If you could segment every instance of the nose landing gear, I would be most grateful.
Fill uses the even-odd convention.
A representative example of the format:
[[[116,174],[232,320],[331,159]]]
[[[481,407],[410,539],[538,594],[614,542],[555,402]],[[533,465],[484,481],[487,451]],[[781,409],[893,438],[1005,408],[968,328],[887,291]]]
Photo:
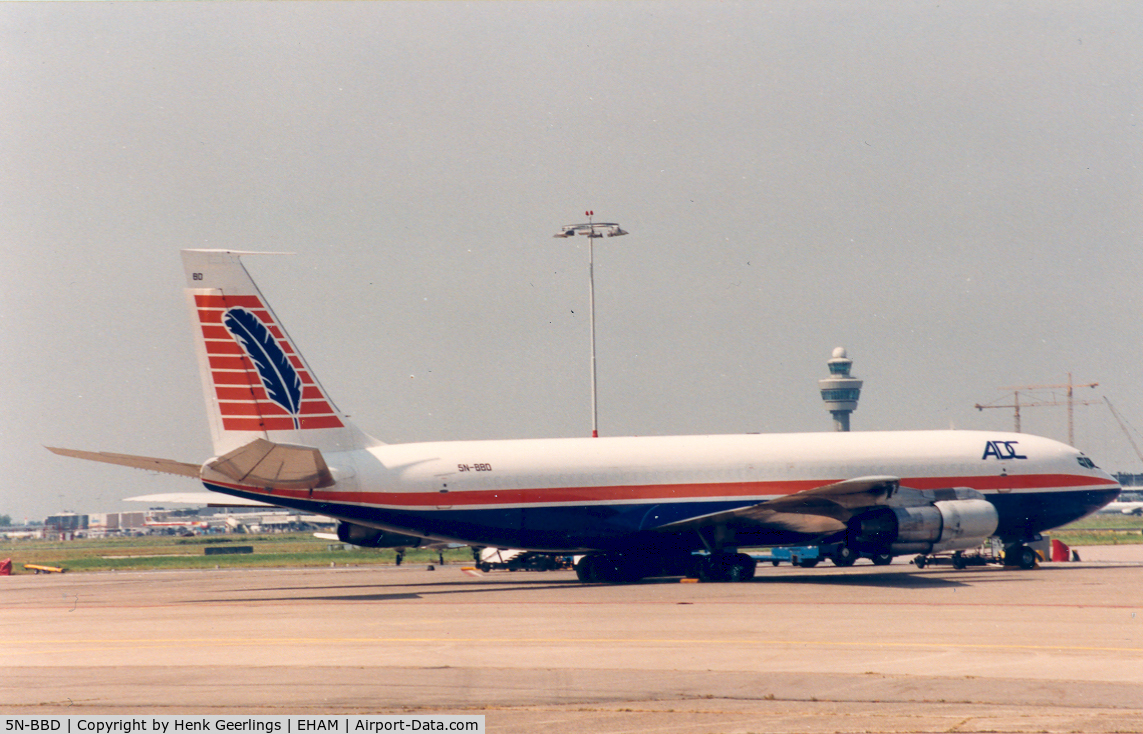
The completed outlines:
[[[1036,551],[1030,547],[1021,543],[1017,543],[1005,547],[1004,554],[1004,564],[1007,566],[1015,566],[1027,570],[1035,568],[1038,558]]]

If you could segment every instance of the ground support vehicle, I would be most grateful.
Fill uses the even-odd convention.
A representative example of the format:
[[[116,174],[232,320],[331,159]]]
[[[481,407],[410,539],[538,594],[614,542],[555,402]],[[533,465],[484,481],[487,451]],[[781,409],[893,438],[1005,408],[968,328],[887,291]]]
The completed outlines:
[[[1000,538],[992,538],[978,548],[966,551],[957,551],[951,554],[927,555],[917,555],[912,562],[918,568],[923,568],[927,565],[951,565],[958,570],[973,566],[998,565],[1028,569],[1035,568],[1040,560],[1048,557],[1046,549],[1050,546],[1050,541],[1038,535],[1033,541],[1005,547]]]
[[[818,546],[779,547],[767,549],[765,553],[751,554],[752,558],[761,562],[769,562],[776,567],[783,561],[798,566],[808,568],[816,566],[820,561],[828,559],[835,565],[841,567],[851,566],[861,557],[867,557],[876,565],[888,565],[892,560],[892,556],[887,553],[872,554],[858,553],[844,543],[838,543]]]
[[[66,569],[61,567],[41,565],[37,564],[24,564],[23,568],[26,570],[31,571],[35,574],[48,573],[62,573],[66,572]]]
[[[751,553],[751,557],[760,562],[770,562],[774,567],[784,562],[797,566],[809,568],[815,566],[825,557],[818,546],[800,546],[796,547],[777,547],[768,549],[762,553]]]
[[[545,571],[571,568],[570,558],[564,556],[511,549],[483,548],[480,553],[480,558],[476,565],[478,569],[484,572],[495,570],[506,570],[514,572],[519,570],[536,571]]]

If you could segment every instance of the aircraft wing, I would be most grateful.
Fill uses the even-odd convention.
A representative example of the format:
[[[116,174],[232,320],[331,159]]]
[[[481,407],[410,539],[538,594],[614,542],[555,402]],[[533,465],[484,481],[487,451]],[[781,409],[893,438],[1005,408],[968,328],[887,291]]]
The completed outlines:
[[[152,504],[184,504],[201,505],[209,507],[279,507],[268,503],[238,497],[234,497],[213,492],[187,492],[185,493],[165,493],[144,495],[129,497],[123,501],[145,502]]]
[[[439,550],[469,547],[463,544],[448,542],[433,542],[416,546],[418,549]],[[319,539],[340,542],[345,542],[335,533],[315,532],[311,535]]]
[[[827,533],[843,529],[850,518],[861,510],[885,503],[899,488],[899,478],[892,476],[866,476],[847,480],[802,491],[794,494],[748,506],[691,518],[662,526],[658,530],[674,531],[730,524],[754,524],[809,533]]]

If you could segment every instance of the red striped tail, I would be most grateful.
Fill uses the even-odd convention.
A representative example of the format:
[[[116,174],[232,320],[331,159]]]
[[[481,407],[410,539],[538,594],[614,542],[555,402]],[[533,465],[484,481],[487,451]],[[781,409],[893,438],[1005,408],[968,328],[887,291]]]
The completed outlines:
[[[261,437],[277,443],[303,444],[327,451],[351,450],[373,441],[362,435],[334,405],[238,258],[245,253],[225,251],[185,250],[183,256],[188,282],[187,293],[196,330],[198,356],[215,451],[219,456]]]

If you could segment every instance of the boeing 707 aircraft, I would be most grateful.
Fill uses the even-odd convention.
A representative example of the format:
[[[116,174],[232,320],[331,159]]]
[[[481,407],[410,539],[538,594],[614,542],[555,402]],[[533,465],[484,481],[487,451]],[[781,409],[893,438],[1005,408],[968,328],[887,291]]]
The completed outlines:
[[[1120,485],[1081,452],[1061,442],[1024,434],[970,431],[919,431],[498,440],[386,444],[363,433],[337,408],[241,263],[242,251],[185,250],[183,256],[198,359],[216,456],[198,464],[127,455],[52,448],[58,454],[187,476],[201,481],[209,491],[336,518],[339,538],[362,546],[391,547],[443,542],[585,555],[575,568],[580,580],[616,583],[653,576],[693,574],[708,582],[751,579],[756,562],[738,548],[837,542],[849,556],[925,554],[975,548],[991,537],[1002,538],[1010,562],[1031,568],[1036,556],[1026,544],[1043,532],[1093,513],[1120,495]]]

